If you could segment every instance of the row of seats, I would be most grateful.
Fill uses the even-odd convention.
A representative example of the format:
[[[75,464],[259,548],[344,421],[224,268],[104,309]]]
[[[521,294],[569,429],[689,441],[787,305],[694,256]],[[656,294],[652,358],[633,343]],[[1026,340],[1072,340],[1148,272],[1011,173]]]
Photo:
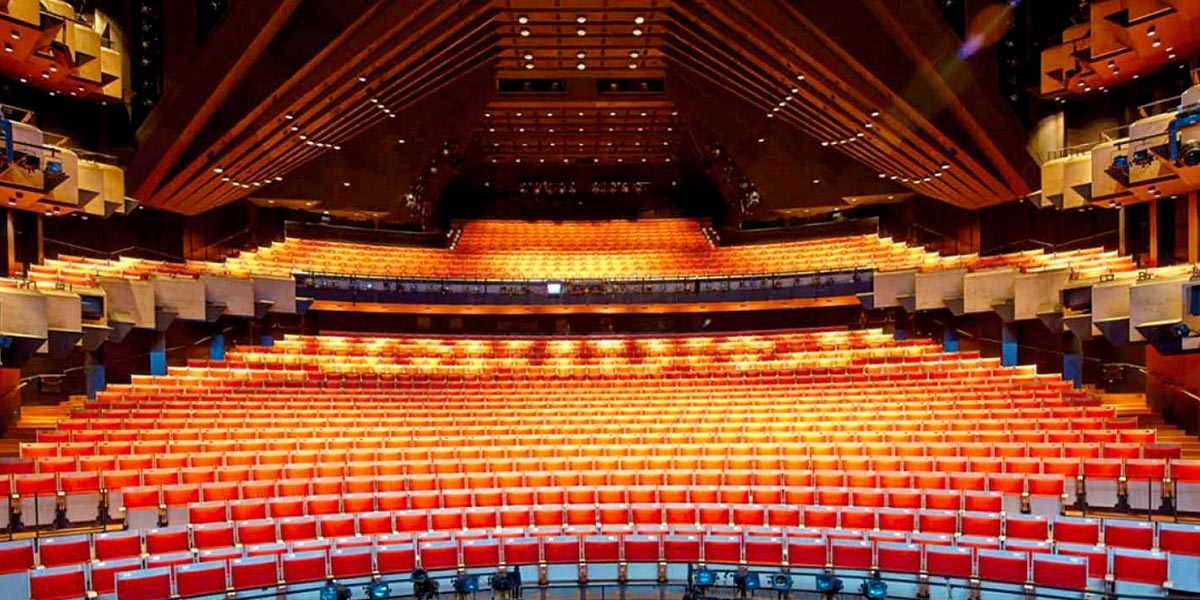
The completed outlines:
[[[876,236],[856,236],[738,246],[712,247],[696,221],[667,219],[624,223],[584,223],[472,222],[465,225],[455,247],[451,250],[350,243],[293,238],[238,255],[221,264],[197,261],[177,263],[123,257],[115,261],[64,255],[30,267],[27,276],[32,281],[94,287],[99,277],[145,279],[152,275],[190,277],[211,274],[230,276],[264,275],[290,277],[297,273],[317,273],[435,279],[635,279],[653,278],[753,276],[859,269],[883,270],[968,268],[973,270],[1012,268],[1028,272],[1068,267],[1081,278],[1135,270],[1131,259],[1098,248],[1047,254],[1039,250],[984,257],[972,254],[943,257],[928,251]],[[363,265],[372,265],[368,274],[362,271]]]
[[[40,538],[37,545],[36,567],[47,567],[132,557],[274,543],[294,543],[317,539],[335,540],[407,534],[422,539],[453,537],[508,537],[557,535],[563,531],[605,533],[611,535],[644,535],[667,532],[702,536],[735,534],[756,537],[811,536],[815,533],[862,540],[863,536],[914,539],[979,547],[997,547],[1005,541],[1033,542],[1048,551],[1056,544],[1076,544],[1200,555],[1200,529],[1197,525],[1078,517],[1054,517],[966,511],[770,506],[670,505],[662,507],[612,505],[591,508],[595,514],[588,520],[582,507],[566,519],[551,507],[535,508],[532,515],[511,511],[496,513],[452,511],[388,510],[271,517],[263,516],[221,520],[205,507],[193,507],[193,516],[214,518],[190,525]]]
[[[643,219],[635,221],[524,222],[520,221],[475,220],[464,223],[455,249],[460,252],[513,251],[543,250],[566,251],[593,250],[616,251],[663,250],[701,251],[712,248],[702,231],[703,225],[700,221],[688,219]]]
[[[726,528],[665,530],[552,528],[457,532],[453,535],[384,534],[327,539],[314,538],[233,545],[238,532],[199,531],[199,539],[218,545],[206,548],[193,547],[188,531],[148,532],[144,539],[127,533],[105,534],[90,540],[105,557],[94,561],[87,537],[0,543],[0,583],[35,600],[83,597],[88,590],[101,596],[116,591],[118,600],[156,600],[170,596],[221,595],[228,591],[255,591],[288,584],[293,591],[330,577],[350,583],[381,575],[400,583],[416,567],[444,577],[460,569],[487,574],[499,567],[531,569],[522,576],[526,586],[591,582],[682,580],[685,564],[744,566],[762,569],[787,569],[794,577],[831,568],[838,576],[860,580],[874,569],[893,576],[927,574],[933,587],[974,578],[993,584],[1030,584],[1044,588],[1103,591],[1106,581],[1115,582],[1121,594],[1162,590],[1170,578],[1191,579],[1186,570],[1196,568],[1199,531],[1191,526],[1162,525],[1158,539],[1169,546],[1164,552],[1061,542],[1053,545],[1034,540],[887,532],[826,531],[794,528],[754,531]],[[279,539],[270,531],[260,537],[247,531],[252,540]],[[1081,523],[1080,538],[1090,538],[1089,524]],[[44,568],[30,570],[40,561]]]

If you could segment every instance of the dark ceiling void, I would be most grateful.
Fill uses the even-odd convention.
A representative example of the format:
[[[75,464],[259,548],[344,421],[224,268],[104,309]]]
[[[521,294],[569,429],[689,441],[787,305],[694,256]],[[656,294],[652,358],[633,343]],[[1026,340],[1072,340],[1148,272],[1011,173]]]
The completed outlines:
[[[321,210],[356,210],[408,219],[394,198],[418,185],[427,194],[447,184],[429,180],[428,169],[442,145],[452,140],[455,177],[479,180],[481,174],[510,169],[519,182],[527,171],[601,165],[614,169],[659,165],[663,170],[704,173],[706,148],[723,147],[742,180],[755,186],[763,201],[755,210],[781,213],[860,198],[915,193],[970,209],[1021,198],[1032,191],[1032,162],[1023,148],[1024,132],[1003,103],[986,97],[995,83],[981,84],[979,70],[950,60],[958,38],[933,7],[901,7],[881,0],[845,0],[829,7],[779,0],[578,0],[566,5],[535,0],[407,0],[347,5],[345,10],[320,20],[321,11],[339,11],[326,0],[290,0],[269,14],[252,15],[263,27],[234,26],[238,3],[196,51],[213,62],[212,68],[199,70],[200,79],[161,103],[140,133],[145,143],[130,172],[131,188],[149,206],[192,215],[243,197],[312,203]],[[402,129],[413,146],[380,152],[378,141],[399,136]],[[212,47],[219,40],[247,51],[240,54]]]

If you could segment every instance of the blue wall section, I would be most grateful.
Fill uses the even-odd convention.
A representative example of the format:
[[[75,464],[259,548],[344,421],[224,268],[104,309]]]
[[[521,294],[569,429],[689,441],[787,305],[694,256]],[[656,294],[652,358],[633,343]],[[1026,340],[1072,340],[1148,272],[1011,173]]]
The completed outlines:
[[[1082,361],[1082,354],[1068,352],[1063,355],[1063,379],[1072,382],[1075,388],[1080,388],[1083,382]]]
[[[210,359],[216,361],[223,361],[225,358],[225,339],[223,333],[217,333],[212,336],[210,343]]]
[[[1001,350],[1001,364],[1004,366],[1016,366],[1018,363],[1018,345],[1015,324],[1003,323],[1001,334],[1002,339]]]
[[[956,329],[951,326],[946,326],[943,331],[943,351],[949,353],[959,351],[958,333]]]
[[[106,388],[105,367],[101,364],[89,365],[85,367],[86,387],[86,393],[89,400],[95,400],[98,392],[104,391]]]
[[[161,376],[167,374],[167,362],[165,340],[165,335],[160,333],[156,336],[149,354],[150,370],[150,375]]]

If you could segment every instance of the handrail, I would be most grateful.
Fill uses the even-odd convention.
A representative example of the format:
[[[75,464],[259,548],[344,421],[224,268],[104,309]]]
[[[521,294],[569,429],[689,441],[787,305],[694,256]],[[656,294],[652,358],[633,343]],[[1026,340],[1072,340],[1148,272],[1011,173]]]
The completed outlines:
[[[792,586],[789,590],[778,592],[776,597],[782,600],[827,596],[816,590],[816,574],[830,574],[836,576],[843,570],[844,576],[857,580],[875,579],[885,584],[913,586],[920,578],[930,586],[945,589],[948,597],[994,593],[1052,600],[1077,600],[1081,593],[1100,593],[1100,590],[1085,590],[1045,585],[1035,585],[1031,582],[1014,583],[937,575],[923,569],[915,573],[851,567],[840,569],[834,564],[817,567],[757,564],[736,568],[732,565],[713,564],[707,569],[718,576],[718,583],[703,589],[710,591],[723,590],[718,594],[688,594],[683,597],[706,598],[737,598],[738,588],[731,583],[734,572],[759,574],[762,592],[774,592],[769,583],[771,575],[788,574]],[[611,592],[613,600],[626,597],[626,589],[659,588],[663,594],[669,591],[677,593],[696,589],[684,580],[664,581],[632,578],[623,583],[610,580],[596,583],[563,581],[538,584],[536,579],[521,586],[532,597],[539,591],[560,590],[547,595],[566,597],[567,592],[605,600]],[[257,593],[243,591],[237,596],[246,600],[263,600],[297,596],[312,597],[327,585],[325,581],[299,584],[270,586]],[[386,598],[424,600],[438,597],[396,592],[400,589],[410,590],[413,586],[410,573],[400,575],[378,576],[369,580],[385,583],[392,591]],[[454,592],[451,585],[458,574],[450,570],[437,570],[428,573],[431,580],[440,581],[439,591],[448,595]],[[1120,598],[1131,600],[1182,600],[1191,596],[1168,593],[1155,595],[1122,593]],[[669,564],[687,567],[689,572],[704,564],[681,561],[664,561]],[[858,590],[847,589],[828,597],[857,596]],[[487,590],[455,597],[463,598],[487,597]],[[532,565],[508,565],[508,568],[537,568],[545,562]],[[354,587],[366,586],[368,578],[359,578]],[[891,594],[886,598],[908,600],[908,596]],[[587,561],[581,560],[563,565],[586,565]],[[598,565],[617,564],[618,561],[602,561]],[[923,597],[919,592],[912,600]]]
[[[135,245],[112,251],[105,251],[79,245],[53,238],[46,237],[42,242],[60,246],[75,251],[92,254],[92,258],[97,258],[105,260],[117,260],[122,256],[128,256],[132,253],[138,252],[157,256],[169,262],[174,262],[182,264],[186,262],[184,258],[165,252]]]
[[[733,275],[705,275],[664,277],[580,278],[507,278],[503,279],[447,277],[443,278],[417,277],[398,275],[323,272],[317,271],[292,271],[293,277],[323,277],[333,279],[366,280],[378,280],[392,282],[411,282],[428,284],[439,283],[446,285],[510,285],[555,283],[588,284],[636,284],[714,282],[732,282],[748,280],[779,279],[801,277],[819,277],[825,275],[837,275],[871,273],[875,271],[877,267],[870,265],[839,269],[779,272]]]
[[[1120,229],[1114,229],[1096,233],[1062,242],[1056,244],[1032,238],[1026,238],[1018,240],[980,252],[981,256],[989,255],[1004,254],[1011,248],[1017,248],[1024,244],[1031,244],[1053,252],[1057,252],[1070,246],[1091,240],[1119,234]]]

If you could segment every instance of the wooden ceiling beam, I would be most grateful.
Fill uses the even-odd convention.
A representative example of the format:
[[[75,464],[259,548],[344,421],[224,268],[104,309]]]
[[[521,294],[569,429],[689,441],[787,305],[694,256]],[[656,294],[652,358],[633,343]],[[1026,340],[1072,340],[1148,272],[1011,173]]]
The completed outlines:
[[[131,182],[131,194],[136,197],[147,197],[156,189],[179,158],[217,112],[294,12],[302,0],[280,0],[268,11],[252,3],[234,3],[222,26],[218,27],[195,61],[197,69],[177,78],[177,85],[153,110],[139,131],[138,152],[126,170],[127,180]]]
[[[364,47],[351,43],[360,50],[339,64],[335,72],[320,78],[321,83],[298,89],[298,98],[286,105],[273,107],[277,113],[267,116],[257,115],[259,122],[219,153],[235,164],[253,157],[270,157],[281,143],[300,146],[301,153],[310,147],[298,141],[298,132],[290,131],[294,123],[302,123],[315,140],[327,132],[321,128],[344,117],[338,107],[365,105],[373,95],[388,101],[393,100],[388,94],[397,93],[400,74],[438,56],[432,49],[439,46],[446,48],[451,40],[461,43],[479,39],[479,35],[491,30],[485,19],[476,26],[473,36],[463,37],[459,27],[469,27],[482,16],[486,1],[472,0],[456,2],[465,13],[432,11],[437,18],[420,20],[420,27],[411,22],[419,19],[422,10],[412,6],[396,21],[392,21],[388,36],[374,39]],[[191,211],[198,198],[213,193],[212,186],[220,183],[220,177],[195,168],[188,180],[190,201],[177,205],[177,209]],[[208,189],[194,187],[197,180],[207,181]],[[415,42],[428,36],[423,45],[412,47]],[[282,118],[285,113],[294,115],[292,122]],[[429,5],[437,0],[421,0],[421,4]],[[360,82],[359,76],[367,76],[367,83]],[[403,40],[392,39],[397,35],[404,35]],[[438,73],[431,70],[433,82]],[[451,57],[460,61],[468,56]]]

